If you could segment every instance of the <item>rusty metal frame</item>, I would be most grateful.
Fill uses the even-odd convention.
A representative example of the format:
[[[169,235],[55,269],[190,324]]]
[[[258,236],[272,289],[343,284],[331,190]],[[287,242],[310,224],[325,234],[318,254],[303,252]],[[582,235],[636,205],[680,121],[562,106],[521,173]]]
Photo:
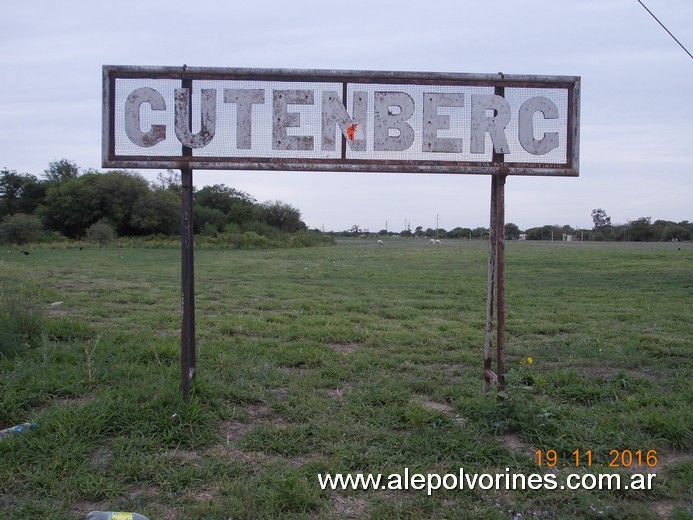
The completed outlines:
[[[103,66],[103,108],[102,163],[104,167],[141,168],[168,168],[181,170],[182,184],[181,247],[181,382],[184,398],[188,396],[196,368],[194,289],[193,211],[193,169],[295,170],[300,171],[492,174],[485,340],[483,363],[483,395],[487,395],[493,383],[497,388],[497,399],[500,405],[505,397],[505,358],[505,183],[508,175],[577,176],[579,168],[579,115],[580,77],[442,73],[311,70],[165,67]],[[504,96],[506,87],[525,88],[562,88],[567,90],[566,164],[545,164],[506,162],[503,154],[493,152],[491,162],[400,160],[348,160],[343,136],[341,158],[333,158],[202,157],[193,155],[192,149],[184,146],[179,156],[124,156],[115,154],[115,83],[118,78],[141,79],[176,79],[181,81],[181,88],[191,90],[194,80],[233,80],[285,82],[318,82],[342,83],[342,98],[346,100],[348,84],[394,84],[464,86],[493,86],[495,95]],[[496,370],[492,369],[492,354],[495,296]],[[192,131],[192,96],[188,100],[188,129]]]
[[[573,76],[553,76],[411,72],[223,68],[118,66],[105,65],[103,69],[103,108],[102,163],[104,167],[131,168],[146,168],[307,171],[465,174],[491,174],[547,176],[579,176],[579,116],[580,78]],[[481,162],[454,160],[398,160],[333,158],[239,157],[115,155],[115,137],[114,96],[116,79],[152,79],[261,81],[286,82],[342,83],[344,92],[348,84],[399,84],[467,87],[471,86],[566,89],[568,107],[566,137],[566,163],[538,163],[504,162],[502,154],[500,161]]]

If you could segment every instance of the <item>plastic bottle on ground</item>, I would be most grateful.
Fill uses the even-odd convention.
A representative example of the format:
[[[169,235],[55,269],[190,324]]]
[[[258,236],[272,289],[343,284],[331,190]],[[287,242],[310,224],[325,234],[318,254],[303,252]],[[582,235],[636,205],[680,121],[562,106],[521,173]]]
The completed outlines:
[[[131,512],[93,511],[87,514],[87,520],[148,520],[146,517],[137,513]]]

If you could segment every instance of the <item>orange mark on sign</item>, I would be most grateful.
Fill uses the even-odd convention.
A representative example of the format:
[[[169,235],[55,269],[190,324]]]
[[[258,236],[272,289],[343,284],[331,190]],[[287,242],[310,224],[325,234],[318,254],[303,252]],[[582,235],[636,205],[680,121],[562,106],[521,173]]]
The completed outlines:
[[[355,140],[355,135],[358,124],[359,123],[355,123],[350,125],[346,128],[346,132],[347,138],[351,141]]]

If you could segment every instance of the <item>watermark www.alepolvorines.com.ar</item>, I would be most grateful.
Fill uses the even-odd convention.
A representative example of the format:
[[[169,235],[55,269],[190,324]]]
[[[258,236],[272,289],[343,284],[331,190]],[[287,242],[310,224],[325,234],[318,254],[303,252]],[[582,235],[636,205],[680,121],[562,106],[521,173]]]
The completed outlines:
[[[425,491],[429,495],[438,490],[553,490],[558,489],[581,490],[651,490],[656,473],[637,473],[626,475],[615,473],[572,473],[565,475],[550,473],[543,474],[535,473],[530,474],[512,473],[507,467],[503,473],[475,473],[465,472],[464,468],[460,468],[458,473],[447,473],[443,475],[436,473],[410,473],[409,468],[404,468],[404,472],[388,474],[374,473],[334,473],[318,474],[318,482],[322,490],[392,490],[399,491],[410,490]]]

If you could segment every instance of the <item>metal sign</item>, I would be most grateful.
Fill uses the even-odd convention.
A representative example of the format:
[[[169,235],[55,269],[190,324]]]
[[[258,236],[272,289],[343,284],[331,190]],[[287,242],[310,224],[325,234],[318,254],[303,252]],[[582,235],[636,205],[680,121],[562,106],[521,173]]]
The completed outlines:
[[[578,176],[580,77],[442,73],[211,68],[103,66],[103,166],[124,168],[231,169],[431,173]]]
[[[399,72],[315,71],[209,68],[103,66],[103,167],[180,169],[182,181],[181,244],[181,387],[187,398],[196,369],[193,228],[193,169],[234,169],[425,173],[492,174],[491,215],[483,379],[484,396],[495,383],[499,402],[504,400],[505,289],[504,260],[504,192],[507,175],[578,176],[580,77],[487,75]],[[491,370],[494,317],[497,331],[496,371]]]

